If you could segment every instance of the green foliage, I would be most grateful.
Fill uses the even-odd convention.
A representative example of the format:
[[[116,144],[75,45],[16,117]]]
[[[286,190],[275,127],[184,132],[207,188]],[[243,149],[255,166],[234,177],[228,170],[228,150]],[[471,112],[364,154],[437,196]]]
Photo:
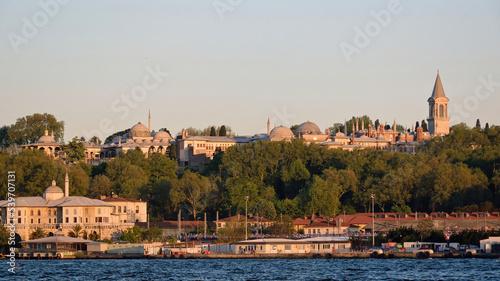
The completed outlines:
[[[217,196],[217,188],[213,182],[208,178],[198,174],[189,170],[186,170],[181,178],[173,187],[170,191],[170,197],[174,206],[178,206],[182,205],[195,219],[198,213],[202,212],[209,204],[214,202],[214,200]]]
[[[37,113],[23,117],[17,119],[15,124],[11,125],[9,131],[8,129],[8,134],[10,142],[21,145],[26,144],[33,143],[37,142],[40,137],[44,135],[45,130],[48,130],[50,135],[52,131],[53,132],[55,140],[59,142],[63,140],[64,136],[64,121],[59,121],[51,114],[46,113],[42,114]]]
[[[84,230],[81,225],[78,224],[74,226],[68,234],[68,236],[76,238],[79,238],[85,235],[86,237],[86,232],[84,235]]]
[[[220,127],[219,134],[217,135],[222,136],[226,136],[227,132],[226,131],[226,127],[227,126],[223,125]]]
[[[4,126],[0,127],[0,150],[7,148],[11,145],[11,141],[10,141],[8,133],[10,128],[10,126]]]
[[[47,235],[47,233],[41,228],[39,227],[29,235],[31,241],[32,240],[46,237]]]
[[[66,155],[66,161],[73,162],[71,163],[76,163],[84,159],[85,157],[85,150],[83,142],[78,139],[78,137],[74,137],[71,142],[70,142],[66,145],[63,146],[63,149]]]
[[[104,143],[109,143],[117,136],[121,136],[127,134],[130,130],[130,128],[122,131],[120,131],[115,133],[109,136],[105,139]]]

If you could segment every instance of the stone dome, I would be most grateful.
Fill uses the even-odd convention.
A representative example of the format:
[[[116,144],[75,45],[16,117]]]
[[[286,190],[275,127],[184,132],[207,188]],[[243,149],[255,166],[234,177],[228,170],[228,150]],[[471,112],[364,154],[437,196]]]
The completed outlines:
[[[150,137],[151,135],[149,130],[148,127],[147,127],[139,122],[131,128],[130,132],[130,136],[133,137]]]
[[[45,134],[43,136],[39,138],[38,143],[54,143],[56,142],[53,136],[49,136],[47,130],[45,130]]]
[[[162,130],[158,132],[154,135],[154,139],[168,139],[172,137],[165,131]]]
[[[50,186],[44,191],[43,198],[47,200],[56,200],[61,198],[64,197],[64,193],[60,187],[56,186],[56,183],[54,179],[52,182],[52,185]]]
[[[296,135],[313,134],[322,134],[321,130],[319,128],[315,123],[307,121],[307,122],[302,123],[297,129],[296,131]]]
[[[283,126],[279,126],[274,128],[273,129],[270,133],[270,138],[277,138],[290,139],[294,137],[293,132],[287,127]]]

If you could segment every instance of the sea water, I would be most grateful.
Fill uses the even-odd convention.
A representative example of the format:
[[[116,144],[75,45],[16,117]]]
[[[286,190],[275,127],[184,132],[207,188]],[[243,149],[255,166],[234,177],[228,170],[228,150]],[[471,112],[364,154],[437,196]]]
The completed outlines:
[[[19,260],[22,269],[13,274],[6,271],[9,267],[5,260],[0,262],[0,280],[7,280],[500,280],[500,262],[494,259],[157,259],[153,260],[145,259],[95,259],[91,260]]]

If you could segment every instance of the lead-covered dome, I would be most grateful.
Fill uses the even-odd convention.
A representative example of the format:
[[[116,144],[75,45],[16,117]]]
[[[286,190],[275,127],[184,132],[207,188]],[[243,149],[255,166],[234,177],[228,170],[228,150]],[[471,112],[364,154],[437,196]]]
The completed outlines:
[[[290,139],[294,137],[293,132],[287,127],[283,126],[279,126],[274,128],[273,129],[270,133],[270,138],[273,139]]]
[[[321,130],[319,128],[315,123],[307,121],[303,123],[297,128],[296,133],[297,136],[307,134],[322,134]]]
[[[154,135],[154,139],[170,139],[171,137],[166,131],[160,130],[162,131],[159,131]]]
[[[52,183],[52,185],[48,187],[45,191],[43,195],[43,198],[47,200],[56,200],[61,198],[64,197],[64,194],[61,188],[57,186],[55,180],[53,180]]]
[[[44,135],[43,136],[39,138],[38,143],[54,143],[56,142],[53,136],[49,136],[48,133],[48,131],[46,130]]]
[[[133,126],[130,131],[130,135],[133,137],[149,137],[151,136],[148,128],[144,125],[139,122],[139,123]]]

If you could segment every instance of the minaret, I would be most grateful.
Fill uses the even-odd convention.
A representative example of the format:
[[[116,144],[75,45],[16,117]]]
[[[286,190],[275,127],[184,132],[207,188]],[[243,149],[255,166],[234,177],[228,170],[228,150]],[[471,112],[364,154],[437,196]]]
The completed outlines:
[[[429,118],[427,119],[428,123],[428,130],[431,135],[445,135],[449,134],[449,123],[450,119],[448,115],[448,105],[449,99],[445,95],[443,87],[441,81],[440,76],[438,71],[432,95],[428,100],[429,106]]]
[[[344,121],[344,135],[347,136],[347,127],[346,118]]]
[[[352,126],[352,130],[353,128],[352,137],[352,143],[354,146],[355,142],[355,127],[353,123]]]
[[[65,190],[64,197],[69,197],[69,178],[68,173],[66,170],[65,181]]]
[[[396,128],[396,122],[394,118],[393,131],[393,140],[395,143],[396,139],[396,130],[397,126]]]
[[[151,118],[150,111],[149,109],[148,124],[148,129],[150,133],[151,131]]]
[[[268,116],[267,129],[267,134],[269,137],[270,133],[270,120]]]
[[[361,122],[361,130],[364,131],[364,120],[362,117]]]

